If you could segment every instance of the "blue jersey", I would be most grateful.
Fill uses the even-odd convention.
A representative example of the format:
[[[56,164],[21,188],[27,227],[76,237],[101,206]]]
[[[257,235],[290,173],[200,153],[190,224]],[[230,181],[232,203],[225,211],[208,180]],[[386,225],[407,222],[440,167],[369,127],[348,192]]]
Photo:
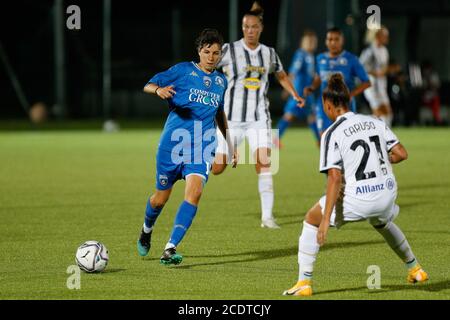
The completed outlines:
[[[176,93],[172,98],[167,100],[170,108],[170,112],[164,127],[159,144],[159,149],[173,154],[182,155],[186,160],[186,156],[191,159],[195,157],[194,161],[211,161],[217,144],[215,116],[218,110],[223,110],[224,100],[224,95],[227,85],[227,81],[224,75],[217,71],[207,73],[203,71],[193,62],[182,62],[163,72],[157,74],[150,79],[149,83],[154,83],[161,87],[173,85]]]
[[[368,82],[369,80],[368,76],[364,68],[356,56],[344,50],[339,56],[333,58],[329,57],[329,52],[320,53],[316,58],[316,73],[321,77],[321,90],[320,94],[322,95],[323,90],[327,87],[329,77],[335,73],[340,73],[343,75],[344,81],[350,91],[352,91],[355,87],[355,78],[358,78],[362,82]]]
[[[303,91],[305,87],[312,84],[315,73],[315,63],[313,54],[309,53],[302,49],[297,49],[292,60],[291,65],[289,69],[289,73],[294,75],[294,79],[293,84],[299,95],[303,96]],[[309,95],[307,100],[313,100],[313,95]]]

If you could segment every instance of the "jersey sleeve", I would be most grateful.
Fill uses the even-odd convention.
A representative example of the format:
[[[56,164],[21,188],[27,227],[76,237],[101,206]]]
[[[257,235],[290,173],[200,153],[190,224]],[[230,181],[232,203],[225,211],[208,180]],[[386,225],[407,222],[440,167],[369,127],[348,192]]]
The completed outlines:
[[[290,74],[296,74],[301,70],[303,63],[304,58],[300,51],[298,49],[295,53],[290,66],[289,71]]]
[[[355,56],[353,60],[353,71],[355,76],[362,82],[368,82],[369,80],[369,79],[368,75],[363,66],[360,62],[356,56]]]
[[[388,152],[396,145],[400,143],[400,142],[397,137],[390,128],[386,125],[385,124],[384,137],[384,138],[386,142],[386,147]]]
[[[183,69],[182,64],[178,64],[173,66],[167,70],[156,74],[149,80],[147,84],[152,83],[156,84],[161,87],[165,87],[172,84],[182,75]]]
[[[343,162],[338,143],[336,139],[335,140],[335,135],[325,132],[322,136],[321,140],[320,153],[320,160],[319,171],[322,173],[327,173],[329,169],[333,168],[338,169],[342,171],[343,167]]]
[[[217,68],[221,68],[231,63],[230,51],[230,47],[229,43],[225,43],[222,48],[222,51],[220,60],[218,64],[217,63]]]
[[[271,72],[273,72],[277,73],[283,71],[283,66],[280,59],[278,55],[273,48],[270,48],[271,53],[270,56],[270,64],[271,62],[270,68]]]

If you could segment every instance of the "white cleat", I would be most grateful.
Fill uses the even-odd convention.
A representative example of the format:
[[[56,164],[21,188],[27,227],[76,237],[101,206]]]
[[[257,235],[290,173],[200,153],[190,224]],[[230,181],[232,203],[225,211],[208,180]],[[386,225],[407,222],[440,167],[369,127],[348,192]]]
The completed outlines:
[[[261,225],[262,228],[279,229],[281,228],[275,221],[274,219],[269,219],[265,220],[262,220]]]

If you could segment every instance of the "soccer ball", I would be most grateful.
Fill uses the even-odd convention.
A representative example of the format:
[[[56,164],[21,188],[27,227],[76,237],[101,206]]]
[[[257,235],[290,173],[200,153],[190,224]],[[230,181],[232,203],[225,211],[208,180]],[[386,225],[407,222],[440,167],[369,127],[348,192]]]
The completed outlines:
[[[89,273],[98,272],[102,272],[106,267],[108,263],[109,258],[108,251],[105,245],[97,241],[87,241],[78,247],[76,254],[76,262],[79,267],[84,271]]]

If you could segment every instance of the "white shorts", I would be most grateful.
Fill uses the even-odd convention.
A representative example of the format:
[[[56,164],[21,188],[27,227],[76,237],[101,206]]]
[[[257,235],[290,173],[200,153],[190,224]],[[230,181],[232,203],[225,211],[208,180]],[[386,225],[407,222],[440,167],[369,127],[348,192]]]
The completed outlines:
[[[365,90],[364,91],[364,95],[368,102],[372,110],[376,110],[377,109],[382,105],[390,105],[390,101],[387,92],[387,83],[385,83],[385,81],[381,79],[376,79],[378,80],[372,81],[372,86]]]
[[[272,145],[272,137],[271,120],[261,120],[263,121],[245,122],[228,121],[229,133],[233,145],[237,148],[243,141],[246,137],[248,142],[250,150],[252,154],[259,148],[267,148],[271,149]],[[221,153],[229,156],[227,143],[219,129],[217,131],[218,141],[218,145],[216,149],[216,154]]]
[[[395,197],[386,202],[385,204],[380,206],[380,211],[366,214],[367,208],[358,209],[357,207],[343,201],[338,201],[333,209],[330,220],[330,225],[339,228],[346,223],[368,220],[371,225],[375,226],[382,225],[395,220],[399,213],[399,206],[395,202]],[[323,216],[326,202],[326,196],[322,196],[319,201],[319,203]]]

